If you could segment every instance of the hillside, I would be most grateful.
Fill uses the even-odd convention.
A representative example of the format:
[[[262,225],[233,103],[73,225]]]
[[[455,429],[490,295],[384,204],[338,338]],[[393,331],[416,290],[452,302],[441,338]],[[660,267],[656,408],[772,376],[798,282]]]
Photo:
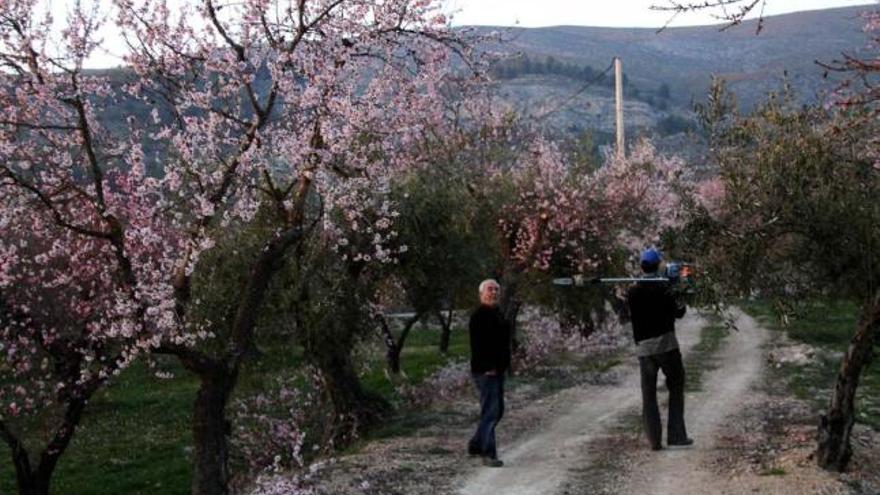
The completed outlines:
[[[598,77],[608,68],[614,56],[621,56],[624,65],[626,126],[630,137],[646,132],[669,136],[693,126],[691,108],[693,101],[703,99],[713,74],[726,79],[743,106],[749,107],[769,91],[780,89],[784,73],[803,101],[814,101],[818,93],[834,88],[834,81],[823,78],[823,70],[814,61],[834,61],[844,53],[857,53],[866,41],[860,16],[863,6],[796,13],[766,18],[763,33],[755,35],[755,20],[721,32],[718,26],[671,28],[659,33],[652,29],[561,26],[542,28],[507,28],[477,27],[478,32],[501,31],[503,43],[488,48],[507,54],[496,66],[494,72],[501,97],[553,132],[575,133],[592,132],[596,144],[608,143],[614,131],[614,99],[610,72],[603,78]],[[149,110],[141,103],[122,97],[113,105],[147,115]],[[125,79],[125,68],[96,71],[109,75],[116,86]],[[118,114],[110,113],[104,123],[109,128],[119,128]],[[672,139],[672,148],[690,147],[679,138]],[[257,74],[257,85],[265,84],[263,74]]]
[[[499,30],[503,33],[504,43],[495,48],[516,57],[545,62],[552,57],[553,63],[592,68],[592,73],[604,71],[615,55],[622,58],[630,92],[634,89],[639,96],[627,95],[627,125],[635,127],[653,127],[662,119],[687,113],[692,101],[703,97],[713,74],[727,80],[744,107],[751,106],[769,91],[779,89],[784,74],[805,101],[815,100],[818,94],[834,87],[834,82],[823,78],[823,69],[814,62],[839,60],[841,53],[857,53],[866,43],[861,16],[864,6],[794,13],[766,18],[763,32],[756,36],[756,20],[723,31],[717,26],[671,28],[658,33],[653,29],[560,26],[543,28],[503,28],[479,27],[481,31]],[[552,118],[556,127],[598,128],[606,132],[613,128],[611,90],[598,84],[577,97],[569,98],[587,79],[555,74],[529,74],[500,80],[502,92],[520,107],[537,109],[532,114],[543,115],[542,109],[554,108],[565,102]],[[668,104],[655,96],[667,90]]]

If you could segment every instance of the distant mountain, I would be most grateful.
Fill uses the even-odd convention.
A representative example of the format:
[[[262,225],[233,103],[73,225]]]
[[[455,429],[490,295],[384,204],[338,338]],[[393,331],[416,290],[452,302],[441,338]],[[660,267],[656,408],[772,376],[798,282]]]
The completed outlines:
[[[764,30],[756,35],[756,20],[723,31],[717,26],[670,28],[658,33],[653,29],[564,26],[541,28],[502,28],[480,27],[480,31],[499,30],[507,41],[497,48],[516,57],[501,63],[507,65],[497,71],[501,91],[508,100],[538,116],[542,116],[555,127],[578,129],[590,128],[606,132],[613,130],[613,95],[608,84],[597,83],[579,95],[573,96],[589,78],[609,66],[614,56],[621,57],[628,82],[626,116],[627,126],[655,128],[665,122],[671,131],[682,126],[680,119],[686,118],[692,101],[703,99],[713,75],[724,78],[736,93],[742,106],[749,107],[770,91],[779,90],[785,73],[803,101],[814,101],[817,95],[834,87],[834,82],[823,78],[823,70],[814,61],[832,62],[844,53],[857,53],[867,45],[860,13],[877,5],[872,5],[801,12],[764,18]],[[523,59],[544,65],[541,70],[523,70]]]
[[[610,71],[605,73],[615,55],[622,58],[625,77],[625,119],[629,143],[635,135],[646,133],[669,137],[658,142],[661,147],[678,151],[691,147],[680,132],[694,126],[690,103],[704,98],[713,74],[726,79],[743,106],[751,106],[768,92],[780,89],[784,73],[803,101],[812,101],[820,91],[834,89],[834,81],[823,79],[823,69],[815,64],[816,60],[829,62],[840,58],[842,53],[857,54],[867,43],[860,14],[868,8],[876,8],[876,4],[864,6],[803,12],[765,18],[764,30],[757,36],[755,20],[720,32],[720,26],[671,28],[659,33],[652,29],[563,26],[543,28],[504,28],[478,27],[479,31],[502,31],[505,43],[491,48],[509,54],[493,70],[501,96],[552,132],[577,133],[590,132],[596,145],[609,143],[614,133],[614,98]],[[103,123],[109,129],[126,130],[124,115],[136,114],[148,119],[150,106],[118,93],[109,104],[114,110],[104,115]],[[110,77],[114,86],[120,86],[129,74],[127,68],[94,71]],[[162,149],[147,149],[150,163],[159,163]],[[261,93],[269,84],[264,74],[258,73],[256,83]]]

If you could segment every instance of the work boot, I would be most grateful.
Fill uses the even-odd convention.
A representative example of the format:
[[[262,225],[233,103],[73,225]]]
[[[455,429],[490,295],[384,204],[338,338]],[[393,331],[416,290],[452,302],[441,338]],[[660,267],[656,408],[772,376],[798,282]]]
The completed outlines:
[[[689,446],[693,444],[694,440],[691,438],[685,438],[681,440],[671,441],[667,442],[669,446]]]
[[[503,466],[503,461],[497,458],[488,457],[484,457],[483,460],[483,465],[487,467],[498,468]]]

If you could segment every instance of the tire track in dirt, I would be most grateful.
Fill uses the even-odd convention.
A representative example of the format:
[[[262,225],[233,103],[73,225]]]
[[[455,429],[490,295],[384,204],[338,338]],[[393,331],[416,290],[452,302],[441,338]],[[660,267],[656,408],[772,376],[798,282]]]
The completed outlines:
[[[561,402],[567,407],[558,413],[557,417],[535,433],[506,448],[502,445],[499,453],[506,465],[501,468],[480,468],[460,482],[459,495],[484,495],[488,493],[495,493],[507,495],[550,494],[557,492],[569,476],[569,469],[580,467],[590,461],[581,454],[584,445],[611,425],[619,416],[640,405],[639,376],[637,362],[634,356],[629,356],[623,370],[621,380],[613,386],[582,386],[564,391]],[[696,313],[690,313],[677,324],[677,335],[684,354],[688,352],[699,339],[700,329],[708,323]],[[694,415],[686,413],[688,421]],[[632,493],[652,493],[648,491]],[[499,429],[503,429],[503,420]]]

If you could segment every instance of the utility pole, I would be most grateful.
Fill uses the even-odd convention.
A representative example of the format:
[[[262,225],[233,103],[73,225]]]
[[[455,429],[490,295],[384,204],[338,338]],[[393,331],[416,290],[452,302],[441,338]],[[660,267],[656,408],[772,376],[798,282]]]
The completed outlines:
[[[622,69],[621,59],[618,57],[614,57],[615,83],[616,111],[616,136],[617,156],[620,158],[625,158],[624,124],[623,115],[623,92]]]

